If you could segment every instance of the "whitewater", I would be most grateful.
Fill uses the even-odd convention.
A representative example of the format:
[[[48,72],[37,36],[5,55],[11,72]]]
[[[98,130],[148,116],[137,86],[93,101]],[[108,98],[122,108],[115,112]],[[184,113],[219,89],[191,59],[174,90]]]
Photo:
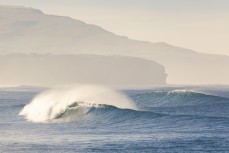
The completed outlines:
[[[213,86],[179,87],[160,87],[144,90],[114,90],[106,87],[93,85],[84,85],[86,86],[60,87],[51,89],[35,88],[0,88],[0,152],[56,152],[78,152],[82,153],[99,152],[155,152],[161,153],[176,152],[181,153],[188,152],[203,153],[216,152],[229,153],[229,87],[225,86],[221,86],[217,87]]]
[[[73,87],[69,87],[54,89],[42,93],[36,97],[30,104],[26,105],[19,115],[25,116],[26,119],[35,122],[50,122],[62,117],[61,121],[74,120],[74,117],[81,115],[75,113],[82,112],[84,114],[91,109],[85,109],[86,108],[97,107],[112,106],[124,109],[137,109],[134,103],[133,103],[124,95],[120,93],[113,91],[110,89],[105,87],[93,85],[86,85],[88,86]],[[85,111],[82,111],[83,107]],[[64,115],[66,117],[63,119]]]

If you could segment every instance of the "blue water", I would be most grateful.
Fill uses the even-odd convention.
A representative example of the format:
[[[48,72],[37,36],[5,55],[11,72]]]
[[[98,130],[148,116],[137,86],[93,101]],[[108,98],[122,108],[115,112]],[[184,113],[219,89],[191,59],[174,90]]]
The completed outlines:
[[[18,115],[25,105],[29,103],[41,90],[0,89],[0,152],[20,152],[24,153],[29,152],[51,152],[55,153],[68,152],[100,152],[154,152],[165,153],[176,152],[181,153],[188,152],[225,153],[229,152],[229,88],[198,87],[194,89],[190,87],[177,88],[175,87],[165,88],[156,88],[149,90],[130,90],[122,91],[138,106],[138,110],[122,109],[112,106],[100,107],[102,108],[91,107],[89,111],[73,121],[69,122],[45,123],[35,123],[25,120],[24,117]]]

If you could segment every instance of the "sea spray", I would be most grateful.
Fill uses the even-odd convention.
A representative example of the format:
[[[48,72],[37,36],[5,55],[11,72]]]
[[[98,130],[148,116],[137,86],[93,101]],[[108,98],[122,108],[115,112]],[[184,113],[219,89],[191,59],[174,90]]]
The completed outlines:
[[[133,102],[123,94],[119,92],[110,89],[106,87],[93,85],[85,85],[87,86],[71,87],[65,87],[56,89],[52,89],[44,92],[38,95],[28,104],[23,108],[19,115],[23,116],[28,120],[34,122],[51,122],[56,119],[67,115],[64,115],[67,110],[72,109],[76,112],[81,110],[81,115],[86,113],[89,109],[84,108],[97,107],[101,107],[101,105],[108,105],[117,107],[123,109],[138,109]]]

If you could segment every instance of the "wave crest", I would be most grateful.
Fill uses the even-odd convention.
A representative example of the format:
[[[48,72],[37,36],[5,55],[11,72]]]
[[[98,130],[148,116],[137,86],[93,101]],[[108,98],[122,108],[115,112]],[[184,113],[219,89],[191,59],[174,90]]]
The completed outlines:
[[[118,92],[105,87],[99,86],[83,86],[79,87],[63,88],[56,89],[52,89],[44,92],[35,97],[30,103],[25,106],[19,114],[23,116],[28,120],[34,122],[50,122],[59,118],[68,118],[68,121],[71,113],[75,117],[79,117],[86,113],[91,109],[88,108],[95,107],[100,107],[104,105],[108,105],[123,109],[132,109],[136,110],[137,108],[133,102],[128,98],[124,95]]]

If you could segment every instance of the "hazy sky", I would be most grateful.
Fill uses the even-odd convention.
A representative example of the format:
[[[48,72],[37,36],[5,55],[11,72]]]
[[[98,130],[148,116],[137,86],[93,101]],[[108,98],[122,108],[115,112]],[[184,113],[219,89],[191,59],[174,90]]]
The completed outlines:
[[[0,5],[18,5],[31,7],[39,9],[46,13],[72,17],[86,22],[91,24],[95,24],[100,26],[119,35],[125,35],[131,38],[139,40],[145,40],[153,42],[166,42],[174,45],[192,49],[201,52],[229,55],[229,0],[0,0]]]

